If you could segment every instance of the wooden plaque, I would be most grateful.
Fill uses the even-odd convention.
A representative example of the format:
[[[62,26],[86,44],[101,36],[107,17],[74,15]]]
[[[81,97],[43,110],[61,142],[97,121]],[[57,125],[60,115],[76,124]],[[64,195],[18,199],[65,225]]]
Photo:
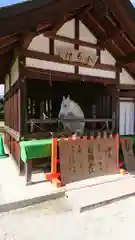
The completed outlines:
[[[106,162],[107,169],[105,170],[107,170],[107,174],[111,174],[116,173],[119,171],[118,154],[120,153],[117,152],[116,139],[114,138],[108,138],[103,141],[105,141],[103,145],[104,147],[103,151],[104,153],[104,158]]]
[[[86,158],[87,160],[87,140],[79,139],[75,140],[65,141],[60,141],[59,145],[60,153],[60,165],[61,179],[64,184],[67,184],[72,182],[81,180],[85,178],[86,178],[85,167],[85,163],[87,163]]]
[[[81,139],[66,141],[67,140],[62,141],[61,140],[59,144],[60,154],[60,165],[61,179],[64,184],[67,184],[75,181],[79,181],[84,179],[118,172],[118,165],[116,147],[116,140],[113,138],[108,138],[104,139],[102,138],[101,138],[93,140]]]

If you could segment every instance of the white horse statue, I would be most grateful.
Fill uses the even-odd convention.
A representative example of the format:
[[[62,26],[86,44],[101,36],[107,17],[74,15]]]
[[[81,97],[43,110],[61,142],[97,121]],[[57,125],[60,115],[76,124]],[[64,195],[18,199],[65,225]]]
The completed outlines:
[[[65,119],[80,119],[84,120],[84,114],[82,110],[78,104],[72,100],[71,100],[69,96],[66,99],[64,96],[61,104],[61,108],[58,116],[60,120]],[[80,122],[78,121],[74,122],[70,121],[72,122],[62,122],[64,129],[69,129],[72,133],[75,136],[80,135],[78,136],[82,136],[84,132],[85,122]]]

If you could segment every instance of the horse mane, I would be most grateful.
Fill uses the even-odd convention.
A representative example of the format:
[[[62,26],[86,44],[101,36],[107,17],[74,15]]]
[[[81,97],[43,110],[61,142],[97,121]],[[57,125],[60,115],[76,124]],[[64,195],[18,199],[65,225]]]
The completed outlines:
[[[76,110],[79,110],[83,115],[84,116],[83,110],[81,108],[78,103],[77,104],[74,100],[70,99],[71,103],[75,104],[71,106],[73,107],[70,109],[73,109],[73,112],[76,113],[75,109]]]

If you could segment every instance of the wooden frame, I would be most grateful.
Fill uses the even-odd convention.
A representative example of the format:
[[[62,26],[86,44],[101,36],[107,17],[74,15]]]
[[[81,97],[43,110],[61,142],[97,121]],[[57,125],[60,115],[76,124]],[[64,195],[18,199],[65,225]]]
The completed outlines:
[[[88,65],[75,62],[71,62],[66,60],[61,59],[58,55],[51,55],[50,53],[50,55],[43,52],[40,52],[32,50],[27,50],[25,51],[21,54],[27,58],[30,58],[42,60],[52,62],[64,64],[68,64],[74,66],[90,68],[93,68]],[[97,62],[97,63],[94,68],[98,70],[99,69],[101,70],[114,71],[116,70],[115,66],[114,66],[107,64],[102,64]]]
[[[26,78],[32,78],[33,80],[35,79],[50,80],[50,75],[51,77],[51,81],[61,81],[65,80],[70,81],[83,81],[97,83],[103,83],[105,85],[115,85],[116,83],[116,79],[110,78],[97,77],[85,75],[79,75],[81,74],[76,75],[72,73],[67,73],[56,71],[47,70],[39,69],[32,67],[25,67],[24,71],[24,75],[28,77]]]

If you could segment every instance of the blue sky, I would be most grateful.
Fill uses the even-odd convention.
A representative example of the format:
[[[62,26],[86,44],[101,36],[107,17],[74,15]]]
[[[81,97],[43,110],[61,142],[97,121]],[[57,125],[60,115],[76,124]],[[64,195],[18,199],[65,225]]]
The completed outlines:
[[[14,4],[18,2],[22,2],[24,0],[0,0],[0,7],[8,5]]]
[[[132,3],[135,7],[135,0],[131,0]]]

